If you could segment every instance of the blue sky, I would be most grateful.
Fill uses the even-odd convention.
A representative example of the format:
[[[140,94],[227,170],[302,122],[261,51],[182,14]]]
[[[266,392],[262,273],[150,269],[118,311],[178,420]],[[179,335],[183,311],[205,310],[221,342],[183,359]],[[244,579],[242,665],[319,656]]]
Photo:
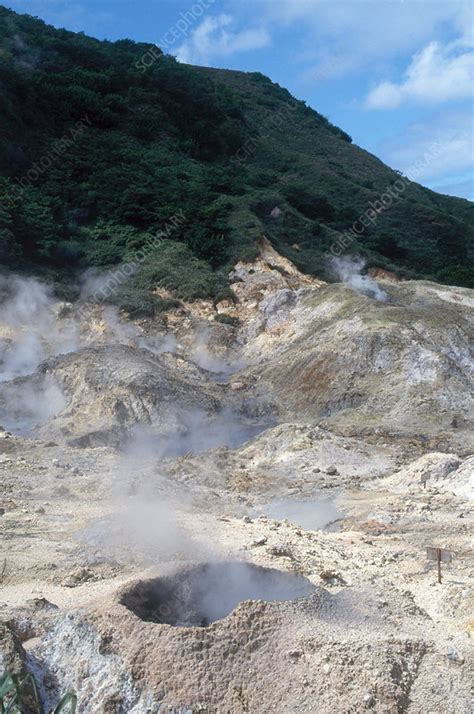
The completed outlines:
[[[441,192],[474,199],[473,117],[474,59],[473,24],[474,4],[469,0],[92,0],[6,0],[5,4],[15,10],[37,16],[56,26],[111,40],[127,37],[139,41],[156,43],[182,61],[216,67],[262,72],[316,109],[350,134],[356,144],[374,153],[391,166],[409,174],[411,168],[421,161],[424,169],[416,175],[419,182]],[[436,158],[427,160],[433,146],[437,147]]]

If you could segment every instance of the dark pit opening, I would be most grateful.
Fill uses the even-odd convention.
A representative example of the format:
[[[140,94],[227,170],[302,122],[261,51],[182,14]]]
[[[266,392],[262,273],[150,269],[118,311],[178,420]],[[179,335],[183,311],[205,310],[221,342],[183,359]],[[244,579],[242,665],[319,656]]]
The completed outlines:
[[[145,621],[184,627],[198,626],[205,627],[229,614],[241,601],[250,600],[279,601],[290,600],[310,594],[315,589],[308,579],[300,575],[240,562],[223,562],[202,564],[184,569],[174,574],[137,583],[124,593],[120,602],[141,619]]]

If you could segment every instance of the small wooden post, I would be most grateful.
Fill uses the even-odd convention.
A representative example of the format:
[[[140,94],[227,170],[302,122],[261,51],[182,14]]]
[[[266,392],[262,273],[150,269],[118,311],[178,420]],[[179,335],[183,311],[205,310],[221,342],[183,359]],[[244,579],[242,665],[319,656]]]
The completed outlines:
[[[443,562],[448,563],[452,561],[454,553],[449,550],[437,547],[427,547],[426,551],[427,559],[432,561],[436,561],[437,565],[437,581],[440,585],[442,582],[441,563]]]

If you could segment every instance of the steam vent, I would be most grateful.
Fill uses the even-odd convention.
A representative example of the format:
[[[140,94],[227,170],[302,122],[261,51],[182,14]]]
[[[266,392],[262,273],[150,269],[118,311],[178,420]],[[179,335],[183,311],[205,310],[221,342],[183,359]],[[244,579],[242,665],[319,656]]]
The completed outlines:
[[[182,627],[205,627],[229,615],[240,602],[249,600],[280,601],[290,600],[310,594],[314,588],[308,580],[300,575],[240,562],[222,562],[197,565],[180,571],[174,575],[138,582],[122,595],[121,602],[138,617],[145,621]]]

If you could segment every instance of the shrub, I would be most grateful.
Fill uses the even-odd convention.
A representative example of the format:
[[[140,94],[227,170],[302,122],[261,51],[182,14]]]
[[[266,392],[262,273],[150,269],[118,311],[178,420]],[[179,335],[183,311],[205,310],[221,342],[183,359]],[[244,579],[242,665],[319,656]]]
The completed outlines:
[[[335,209],[324,196],[312,193],[299,185],[287,187],[285,193],[286,197],[290,204],[306,217],[312,220],[324,219],[329,221],[334,219],[335,213]]]
[[[219,313],[215,318],[216,321],[234,327],[238,326],[240,323],[239,319],[237,317],[233,316],[223,313]]]
[[[440,269],[436,274],[436,279],[440,282],[450,285],[454,285],[474,289],[474,268],[469,266],[455,265]]]

